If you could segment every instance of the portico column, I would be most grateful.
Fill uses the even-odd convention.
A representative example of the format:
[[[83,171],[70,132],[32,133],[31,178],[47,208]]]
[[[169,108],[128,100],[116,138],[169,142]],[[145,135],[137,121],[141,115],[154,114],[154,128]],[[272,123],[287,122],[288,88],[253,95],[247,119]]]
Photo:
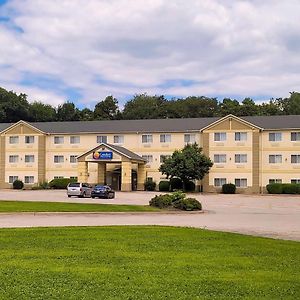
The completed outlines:
[[[132,170],[132,163],[129,161],[122,161],[121,166],[121,191],[131,191],[132,189],[132,178],[131,174]]]
[[[102,185],[106,184],[106,163],[98,163],[98,181],[97,183]]]
[[[78,162],[78,181],[81,182],[87,182],[88,180],[88,162],[82,161],[84,162]]]
[[[141,190],[140,191],[144,190],[144,185],[146,178],[146,171],[145,164],[138,164],[137,182],[137,190]]]

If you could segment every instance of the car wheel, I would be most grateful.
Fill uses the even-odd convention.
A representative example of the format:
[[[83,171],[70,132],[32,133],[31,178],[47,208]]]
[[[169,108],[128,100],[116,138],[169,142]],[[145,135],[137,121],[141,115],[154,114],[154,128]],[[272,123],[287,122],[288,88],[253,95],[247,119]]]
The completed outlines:
[[[70,196],[72,195],[68,195],[68,198],[72,197]]]
[[[94,199],[95,197],[96,196],[92,196],[90,197]]]

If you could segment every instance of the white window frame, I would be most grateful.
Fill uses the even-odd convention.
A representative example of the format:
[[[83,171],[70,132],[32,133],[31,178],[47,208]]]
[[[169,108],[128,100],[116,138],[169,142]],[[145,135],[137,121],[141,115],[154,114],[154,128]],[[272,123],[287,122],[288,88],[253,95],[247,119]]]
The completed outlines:
[[[214,154],[214,160],[213,158],[214,163],[226,163],[227,161],[227,155],[225,154]]]
[[[247,154],[235,154],[235,163],[240,163],[238,164],[247,163]]]
[[[64,176],[54,176],[54,179],[60,179],[64,178]]]
[[[19,155],[9,155],[9,163],[18,163],[19,161]]]
[[[34,144],[35,140],[35,136],[25,136],[24,140],[25,138],[25,144]]]
[[[275,179],[272,178],[270,179],[269,180],[269,184],[278,183],[282,183],[282,179],[274,178]]]
[[[64,144],[64,136],[54,136],[54,144]]]
[[[160,143],[171,143],[171,134],[160,134]]]
[[[247,188],[248,186],[247,178],[236,178],[235,181],[235,186],[239,188]]]
[[[299,164],[300,162],[300,155],[298,154],[292,154],[291,157],[291,164]]]
[[[214,135],[214,141],[219,142],[221,142],[226,141],[227,137],[227,136],[226,132],[215,132]]]
[[[69,157],[70,161],[70,163],[73,163],[71,164],[76,163],[77,163],[77,159],[78,155],[70,155],[70,159]]]
[[[70,144],[80,144],[80,136],[70,136]]]
[[[235,141],[247,141],[247,132],[235,132]]]
[[[142,134],[142,143],[152,143],[153,141],[153,135],[151,134]]]
[[[27,184],[34,184],[34,176],[30,175],[28,175],[24,177],[24,183]]]
[[[269,135],[269,141],[272,142],[277,142],[282,141],[282,133],[280,132],[270,132]]]
[[[300,141],[300,132],[291,132],[291,141]]]
[[[64,163],[64,155],[54,155],[54,160],[53,158],[54,163]]]
[[[300,179],[291,179],[291,184],[300,184]]]
[[[124,135],[114,135],[114,144],[123,144],[124,142]]]
[[[153,161],[153,155],[142,155],[142,158],[146,160],[147,162],[147,164],[151,164]]]
[[[19,144],[19,136],[9,136],[9,144]]]
[[[107,143],[108,137],[105,135],[101,135],[97,136],[97,143],[99,144],[103,143]]]
[[[189,144],[194,144],[196,141],[196,135],[194,134],[184,134],[184,143]]]
[[[19,179],[19,177],[15,175],[10,175],[9,178],[9,183],[12,184],[13,184],[13,182]]]
[[[35,156],[33,155],[25,155],[24,161],[26,162],[24,163],[34,163],[35,161]]]
[[[227,183],[227,179],[225,178],[214,178],[214,186],[217,187],[221,187],[225,184]]]
[[[270,154],[269,157],[269,164],[278,164],[282,163],[282,155],[280,154]]]

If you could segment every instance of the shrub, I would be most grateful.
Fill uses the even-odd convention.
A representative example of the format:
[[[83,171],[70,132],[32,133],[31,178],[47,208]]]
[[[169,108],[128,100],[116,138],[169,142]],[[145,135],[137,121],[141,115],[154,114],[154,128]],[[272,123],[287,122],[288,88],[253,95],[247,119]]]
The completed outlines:
[[[173,177],[175,178],[171,178],[170,181],[171,191],[178,190],[182,190],[183,186],[183,184],[181,180],[182,179],[177,178]]]
[[[170,207],[172,204],[172,199],[170,195],[168,194],[164,195],[157,195],[149,201],[149,205],[152,206],[157,207],[161,209],[162,208]]]
[[[191,192],[195,191],[195,183],[192,181],[189,181],[185,182],[185,191],[190,192]]]
[[[173,203],[173,205],[175,208],[187,211],[200,210],[202,210],[202,206],[200,202],[194,198],[186,198],[177,201]]]
[[[49,182],[49,187],[55,189],[66,189],[68,184],[70,183],[77,182],[77,180],[76,179],[66,178],[56,178],[58,179],[54,179]]]
[[[168,192],[170,189],[170,182],[168,181],[160,181],[159,184],[159,191],[164,191]]]
[[[266,188],[268,192],[268,193],[273,194],[282,194],[283,192],[283,184],[279,183],[271,183],[273,184],[268,184],[266,187]]]
[[[224,184],[222,187],[222,193],[227,194],[235,194],[236,190],[236,188],[235,184],[230,183],[228,184]]]
[[[23,189],[24,185],[24,184],[20,179],[19,181],[18,179],[14,181],[13,184],[13,189]]]
[[[146,191],[154,191],[156,187],[156,182],[155,182],[151,179],[147,179],[144,184],[144,187]]]
[[[297,184],[282,184],[282,193],[285,194],[296,194],[300,192],[299,185]]]
[[[184,194],[182,191],[177,191],[175,192],[174,192],[170,195],[172,202],[177,202],[175,201],[184,200],[182,199],[186,198],[185,192]]]

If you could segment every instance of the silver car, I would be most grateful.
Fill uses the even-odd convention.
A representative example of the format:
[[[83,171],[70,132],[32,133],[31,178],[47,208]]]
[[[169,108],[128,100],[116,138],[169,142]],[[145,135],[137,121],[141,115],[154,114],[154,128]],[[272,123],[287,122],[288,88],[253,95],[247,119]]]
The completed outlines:
[[[86,197],[91,197],[92,186],[87,183],[81,183],[75,182],[77,183],[69,183],[67,187],[67,193],[68,197],[75,196],[83,198]]]

